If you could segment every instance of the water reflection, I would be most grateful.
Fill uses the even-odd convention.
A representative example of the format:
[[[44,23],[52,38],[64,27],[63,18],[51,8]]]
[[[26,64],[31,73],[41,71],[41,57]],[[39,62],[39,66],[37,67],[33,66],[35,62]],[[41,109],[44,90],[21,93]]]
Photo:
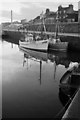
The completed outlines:
[[[27,58],[27,60],[33,58],[37,59],[35,60],[39,62],[40,62],[40,85],[41,83],[41,73],[42,61],[48,62],[49,60],[54,63],[54,81],[55,79],[56,69],[57,65],[58,65],[60,64],[66,66],[64,67],[68,69],[70,64],[70,63],[75,62],[77,62],[77,64],[73,64],[72,67],[73,68],[73,67],[78,65],[79,63],[80,58],[79,56],[75,59],[73,58],[76,58],[72,56],[75,54],[60,52],[46,53],[34,51],[20,47],[20,51],[21,49],[24,53],[24,57],[23,64],[26,62],[25,58]],[[70,82],[74,80],[70,79],[69,80],[70,76],[72,79],[72,71],[71,71],[72,69],[69,69],[62,77],[60,80],[59,92],[59,96],[60,100],[63,105],[64,106],[65,106],[68,100],[71,99],[72,96],[75,91],[77,90],[78,86],[77,87],[73,87],[72,82]],[[68,81],[66,85],[64,85],[66,84],[62,85],[63,81]],[[78,81],[80,79],[79,75],[78,77]],[[70,57],[71,55],[71,59]],[[38,61],[39,60],[41,61]],[[76,77],[77,79],[77,76]]]
[[[40,84],[41,86],[41,81],[42,67],[42,62],[45,61],[47,62],[47,54],[46,53],[38,52],[34,51],[21,48],[19,49],[22,50],[24,52],[23,65],[24,68],[26,62],[27,64],[27,70],[29,66],[28,65],[28,59],[30,59],[39,63],[40,64],[39,68],[40,68],[39,72],[40,72],[39,78]],[[35,58],[35,59],[34,60],[34,58]]]
[[[52,63],[53,62],[55,61],[56,65],[62,64],[61,65],[65,66],[65,68],[68,68],[71,61],[67,58],[67,53],[61,52],[53,52],[52,54],[48,54],[48,59],[50,59]],[[55,57],[54,58],[54,56],[55,56]]]
[[[23,117],[28,118],[32,117],[36,118],[37,116],[42,118],[43,117],[51,118],[56,116],[57,113],[63,108],[74,93],[73,87],[71,87],[72,83],[71,81],[71,85],[64,85],[61,79],[63,75],[70,67],[74,65],[75,61],[77,63],[79,63],[80,58],[73,54],[72,56],[68,53],[54,52],[50,53],[46,53],[28,50],[29,49],[18,48],[18,45],[11,45],[12,43],[7,42],[3,42],[3,51],[4,49],[3,56],[3,102],[3,116],[4,118],[11,117],[20,117],[20,115],[23,119]]]
[[[27,59],[27,68],[28,66],[28,59],[32,59],[38,61],[36,62],[40,62],[40,81],[41,79],[41,71],[42,61],[49,62],[47,61],[52,61],[50,62],[54,63],[54,78],[55,80],[56,68],[59,64],[60,65],[66,66],[64,67],[68,70],[70,67],[71,64],[71,67],[77,66],[79,64],[80,60],[80,58],[78,54],[71,54],[72,53],[68,54],[70,53],[59,52],[47,53],[43,52],[35,51],[21,47],[18,48],[24,53],[23,65],[23,67],[26,62]],[[65,76],[67,75],[68,77],[71,73],[71,71],[67,71],[63,77],[62,80],[63,78],[66,79]],[[78,57],[75,56],[77,55]]]
[[[78,62],[79,63],[80,62],[80,56],[78,52],[75,52],[74,53],[69,51],[68,53],[64,53],[64,52],[56,52],[56,51],[50,51],[50,53],[46,53],[46,54],[44,53],[44,56],[46,56],[46,54],[47,54],[47,59],[50,59],[51,60],[51,62],[54,62],[54,57],[55,57],[56,64],[58,65],[58,64],[61,64],[64,65],[67,68],[69,67],[70,62]],[[12,38],[5,38],[5,39],[2,39],[2,42],[6,41],[11,43],[11,46],[13,48],[13,44],[16,44],[19,45],[19,39],[15,39],[14,38],[12,39]],[[44,58],[43,55],[42,55],[43,53],[39,52],[39,53],[42,58],[43,61],[46,61],[46,59],[45,59],[46,57]],[[31,52],[30,52],[31,55],[33,55],[33,51],[32,51],[32,54],[31,54]],[[37,53],[36,53],[37,54]],[[56,56],[56,57],[55,56]]]
[[[15,35],[13,38],[8,37],[4,38],[2,38],[2,42],[6,41],[10,43],[19,45],[19,37],[18,39]]]
[[[75,52],[74,54],[70,53],[59,52],[47,53],[36,51],[34,51],[20,47],[19,46],[20,50],[21,50],[25,53],[24,58],[25,56],[28,60],[28,58],[33,57],[37,60],[37,59],[40,60],[47,62],[50,60],[50,61],[54,63],[55,61],[56,66],[61,64],[62,65],[66,67],[64,68],[69,68],[70,63],[76,62],[79,63],[80,61],[80,57],[78,53],[76,54]]]
[[[40,77],[39,82],[40,80],[40,86],[41,84],[41,73],[42,65],[42,61],[40,61]]]

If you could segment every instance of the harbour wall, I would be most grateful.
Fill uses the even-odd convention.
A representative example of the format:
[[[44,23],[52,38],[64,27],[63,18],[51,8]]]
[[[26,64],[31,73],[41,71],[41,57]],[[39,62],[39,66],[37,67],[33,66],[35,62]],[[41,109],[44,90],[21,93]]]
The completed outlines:
[[[68,41],[69,42],[80,41],[80,23],[78,22],[71,22],[73,23],[69,22],[71,23],[58,23],[58,27],[59,35],[61,39],[61,41]],[[51,32],[51,34],[55,34],[56,24],[54,23],[52,24],[45,24],[46,30],[49,35]],[[28,31],[41,31],[41,24],[37,24],[39,23],[35,24],[34,24],[27,26]],[[26,29],[26,26],[25,27]]]
[[[58,27],[59,33],[58,34],[60,37],[61,41],[65,41],[72,42],[79,41],[80,43],[80,23],[76,22],[72,22],[74,23],[58,23]],[[26,34],[27,34],[27,32],[31,33],[40,34],[43,28],[42,27],[40,23],[35,23],[37,24],[31,24],[25,25],[27,24],[23,25],[23,28],[17,29],[10,29],[12,28],[8,29],[5,28],[1,31],[3,31],[3,36],[7,35],[8,36],[12,38],[17,39],[15,38],[19,39]],[[55,23],[53,24],[46,23],[45,25],[46,27],[46,34],[49,35],[54,35],[55,33],[56,24]]]
[[[65,22],[61,23],[62,22],[58,23],[58,29],[60,33],[79,33],[80,35],[80,23],[78,22],[67,22],[69,23]],[[24,27],[27,28],[29,29],[27,30],[36,31],[41,31],[42,26],[41,25],[40,23],[34,23],[36,24],[31,24],[27,26]],[[51,24],[50,23],[46,23],[45,25],[47,33],[48,32],[55,32],[56,24],[55,23]]]

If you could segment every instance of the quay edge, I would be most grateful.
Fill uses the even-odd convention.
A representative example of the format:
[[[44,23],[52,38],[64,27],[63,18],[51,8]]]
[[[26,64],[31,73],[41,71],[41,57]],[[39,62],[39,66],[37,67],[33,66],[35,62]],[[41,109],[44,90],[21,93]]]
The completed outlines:
[[[66,42],[64,41],[68,42],[72,42],[79,41],[80,43],[80,34],[78,33],[59,33],[59,36],[62,42],[63,41]],[[19,38],[19,39],[25,35],[26,33],[27,35],[27,31],[24,32],[24,30],[19,30],[21,31],[17,30],[9,30],[3,29],[2,32],[2,36],[7,36],[13,38]],[[38,34],[42,33],[39,31],[30,31],[29,29],[28,33],[32,33],[33,35],[33,33]],[[56,33],[54,32],[46,32],[47,35],[53,35]]]
[[[80,87],[79,89],[75,95],[71,103],[63,116],[61,120],[80,120]]]

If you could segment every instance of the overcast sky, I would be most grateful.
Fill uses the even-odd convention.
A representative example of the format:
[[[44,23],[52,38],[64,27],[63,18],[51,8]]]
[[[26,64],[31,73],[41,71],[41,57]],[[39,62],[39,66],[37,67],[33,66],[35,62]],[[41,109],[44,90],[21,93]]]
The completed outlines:
[[[48,8],[52,11],[56,11],[59,5],[63,5],[61,6],[66,7],[70,4],[73,4],[74,6],[74,10],[78,10],[78,1],[80,0],[0,0],[0,23],[3,22],[5,22],[10,21],[11,9],[13,12],[13,20],[16,21],[14,20],[20,21],[22,19],[26,18],[28,20],[32,19],[39,15],[40,15],[40,14],[43,10],[45,13],[46,8]]]

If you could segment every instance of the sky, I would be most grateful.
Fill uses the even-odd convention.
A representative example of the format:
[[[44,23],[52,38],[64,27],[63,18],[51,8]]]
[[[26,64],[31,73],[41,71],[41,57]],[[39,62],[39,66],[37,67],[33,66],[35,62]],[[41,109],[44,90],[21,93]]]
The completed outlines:
[[[48,8],[52,11],[57,11],[58,6],[61,5],[64,7],[66,7],[70,4],[73,4],[74,6],[74,10],[78,10],[78,4],[79,0],[0,0],[0,23],[5,22],[10,22],[11,20],[10,21],[11,17],[11,9],[13,12],[13,21],[20,21],[22,19],[27,19],[27,21],[28,21],[35,18],[36,16],[40,15],[43,10],[44,14],[47,7]]]

